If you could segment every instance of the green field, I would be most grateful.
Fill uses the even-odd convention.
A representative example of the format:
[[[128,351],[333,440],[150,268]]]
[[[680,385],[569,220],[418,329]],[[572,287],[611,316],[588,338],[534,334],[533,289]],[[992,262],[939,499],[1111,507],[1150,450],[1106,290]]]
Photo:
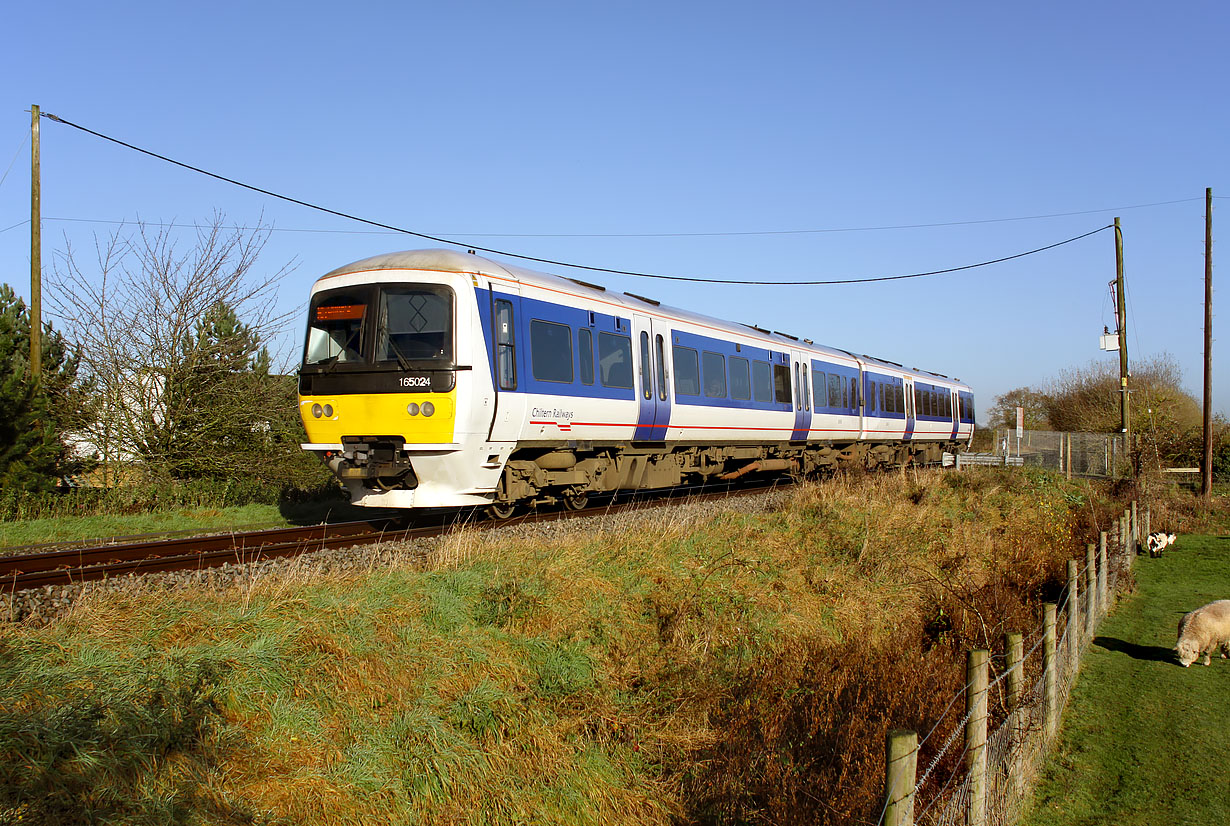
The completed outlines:
[[[1138,590],[1117,606],[1103,624],[1088,653],[1066,713],[1058,743],[1039,782],[1029,814],[1021,821],[1028,826],[1058,826],[1062,824],[1230,824],[1230,701],[1230,661],[1215,657],[1211,666],[1180,667],[1174,655],[1177,622],[1183,613],[1213,600],[1230,597],[1230,536],[1184,536],[1160,558],[1138,557],[1135,568]]]
[[[355,507],[339,500],[283,506],[262,504],[222,507],[190,506],[136,513],[93,514],[78,516],[69,515],[27,520],[0,521],[0,555],[10,548],[39,544],[96,540],[120,537],[173,534],[181,532],[202,533],[241,531],[368,519],[388,514],[387,510]]]

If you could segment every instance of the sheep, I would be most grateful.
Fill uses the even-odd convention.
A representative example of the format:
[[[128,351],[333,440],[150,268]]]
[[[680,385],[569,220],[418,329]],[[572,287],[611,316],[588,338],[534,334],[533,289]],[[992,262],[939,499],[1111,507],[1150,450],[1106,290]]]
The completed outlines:
[[[1146,536],[1146,547],[1151,557],[1160,557],[1164,548],[1174,543],[1176,537],[1174,533],[1156,532]]]
[[[1181,665],[1188,667],[1203,655],[1205,666],[1210,665],[1210,653],[1219,648],[1222,648],[1222,658],[1226,657],[1226,651],[1230,646],[1230,600],[1217,600],[1184,615],[1178,625],[1178,640],[1175,648]]]

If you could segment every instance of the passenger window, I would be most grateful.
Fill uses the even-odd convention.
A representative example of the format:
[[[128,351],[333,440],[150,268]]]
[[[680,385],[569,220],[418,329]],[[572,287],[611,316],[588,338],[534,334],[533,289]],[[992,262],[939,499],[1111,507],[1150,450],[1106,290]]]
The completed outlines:
[[[811,398],[809,378],[807,365],[803,365],[802,370],[804,408],[807,412],[811,410]]]
[[[700,396],[700,380],[698,354],[695,349],[673,345],[673,357],[675,372],[675,387],[676,395]]]
[[[643,398],[647,400],[651,399],[653,395],[652,368],[649,336],[648,332],[642,331],[640,338],[641,362],[640,372],[641,376]]]
[[[777,402],[785,404],[791,404],[793,400],[791,396],[791,385],[790,368],[786,365],[773,365],[773,370],[775,397]]]
[[[769,363],[762,361],[755,361],[752,366],[753,376],[753,384],[755,401],[769,404],[773,399],[772,372]]]
[[[497,356],[497,369],[499,388],[506,390],[515,390],[517,386],[515,355],[515,340],[513,307],[511,302],[506,300],[495,300]]]
[[[703,354],[703,371],[705,383],[705,396],[712,398],[725,398],[727,394],[725,359],[723,355],[706,351]]]
[[[794,363],[794,387],[795,404],[796,410],[802,410],[802,399],[800,389],[800,374],[799,363]]]
[[[741,400],[750,400],[752,395],[749,363],[747,359],[732,356],[730,360],[730,391],[732,399]]]
[[[592,338],[592,331],[584,328],[578,331],[578,342],[580,365],[580,376],[583,384],[591,386],[594,382],[594,368]]]
[[[857,411],[858,406],[858,397],[857,378],[851,378],[849,384],[849,408],[854,411]]]
[[[573,379],[572,329],[566,325],[534,319],[530,323],[532,373],[536,380],[564,383],[571,383]]]
[[[630,337],[600,331],[598,338],[598,365],[600,382],[607,387],[629,389],[633,388],[632,349]]]
[[[812,375],[813,379],[814,395],[816,409],[828,406],[827,395],[827,380],[826,373],[818,371],[813,371]]]
[[[656,353],[657,375],[658,389],[659,399],[665,401],[667,398],[667,375],[665,367],[664,346],[664,340],[662,335],[656,335]]]
[[[842,380],[840,376],[829,372],[828,377],[828,390],[827,394],[828,400],[828,407],[833,408],[842,408],[841,395]]]

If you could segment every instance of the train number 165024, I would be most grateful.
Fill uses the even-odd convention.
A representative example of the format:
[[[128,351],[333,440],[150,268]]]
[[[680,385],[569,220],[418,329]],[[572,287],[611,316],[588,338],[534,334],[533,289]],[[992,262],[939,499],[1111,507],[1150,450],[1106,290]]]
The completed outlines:
[[[403,388],[430,388],[430,377],[426,376],[404,376],[399,379],[400,386]]]

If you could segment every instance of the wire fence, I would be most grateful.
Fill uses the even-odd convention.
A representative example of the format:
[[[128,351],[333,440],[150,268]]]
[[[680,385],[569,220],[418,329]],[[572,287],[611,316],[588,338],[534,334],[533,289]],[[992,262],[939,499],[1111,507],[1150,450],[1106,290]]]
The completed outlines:
[[[1099,549],[1069,569],[1069,582],[1054,605],[1048,605],[1043,622],[1022,638],[1020,652],[1014,655],[1009,644],[998,675],[990,681],[988,667],[982,679],[970,678],[940,716],[965,712],[943,743],[931,742],[943,719],[915,746],[908,762],[897,759],[890,741],[884,809],[879,822],[888,826],[984,826],[1011,826],[1016,822],[1072,691],[1083,655],[1095,637],[1096,629],[1115,597],[1124,572],[1129,570],[1137,551],[1138,528],[1133,521],[1134,507],[1123,515],[1113,531],[1102,534]],[[997,724],[988,732],[984,720],[978,732],[979,714],[985,715],[989,704],[996,709]],[[909,735],[913,732],[897,732],[889,736]],[[955,702],[965,697],[964,708]]]
[[[1020,457],[1023,464],[1048,468],[1080,476],[1113,476],[1116,470],[1123,471],[1130,460],[1124,448],[1125,440],[1123,434],[1024,430],[1018,439],[1015,429],[1000,428],[996,430],[993,454],[998,457]]]

